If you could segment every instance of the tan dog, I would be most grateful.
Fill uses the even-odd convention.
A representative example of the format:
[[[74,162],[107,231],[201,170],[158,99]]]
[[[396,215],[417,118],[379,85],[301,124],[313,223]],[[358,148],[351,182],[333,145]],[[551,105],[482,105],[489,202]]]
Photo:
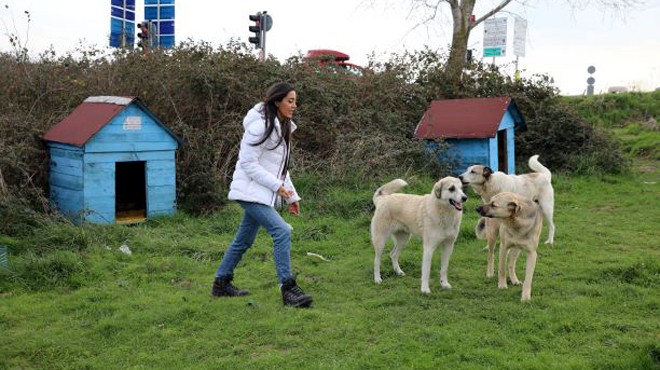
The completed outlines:
[[[542,216],[540,206],[529,198],[510,192],[503,192],[492,197],[490,202],[476,208],[479,214],[490,219],[485,220],[495,219],[499,220],[499,235],[501,244],[499,253],[498,272],[498,288],[507,288],[506,272],[504,267],[509,253],[508,270],[512,284],[516,285],[520,284],[515,272],[516,261],[522,249],[527,255],[524,281],[522,291],[521,301],[531,300],[531,286],[537,258],[537,250],[542,227]],[[486,226],[480,230],[487,230]],[[482,225],[482,220],[478,223]]]
[[[394,245],[390,255],[394,271],[399,275],[405,275],[398,264],[398,256],[413,234],[421,236],[423,245],[423,253],[421,283],[421,291],[425,294],[430,293],[429,282],[432,258],[434,252],[438,244],[443,244],[443,249],[440,276],[441,287],[447,289],[451,288],[447,278],[448,265],[455,241],[458,235],[463,212],[463,204],[467,199],[459,179],[452,177],[445,177],[435,183],[430,194],[424,195],[403,194],[395,192],[408,184],[403,180],[397,179],[390,182],[377,189],[373,196],[373,201],[376,207],[371,223],[371,238],[375,250],[374,269],[374,281],[378,284],[382,282],[380,271],[381,256],[388,238],[392,237]]]
[[[553,221],[554,207],[554,192],[551,182],[551,171],[538,161],[538,154],[530,157],[528,164],[533,173],[517,175],[509,175],[499,171],[494,172],[488,167],[481,165],[475,165],[468,167],[466,171],[459,176],[464,185],[470,185],[476,193],[480,195],[484,203],[488,203],[494,195],[505,191],[519,194],[538,201],[545,219],[548,225],[548,237],[545,243],[550,244],[554,243],[555,226]],[[497,219],[485,223],[486,231],[482,236],[487,240],[488,258],[487,276],[491,278],[494,274],[494,253],[499,228]]]

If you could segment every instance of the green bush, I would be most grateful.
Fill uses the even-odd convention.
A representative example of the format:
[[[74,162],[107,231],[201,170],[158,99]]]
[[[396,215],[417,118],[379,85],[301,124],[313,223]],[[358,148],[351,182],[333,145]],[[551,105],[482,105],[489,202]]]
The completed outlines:
[[[342,184],[362,178],[390,178],[413,170],[439,175],[448,173],[446,164],[438,163],[412,135],[417,123],[432,100],[467,97],[512,96],[517,102],[530,130],[517,136],[517,159],[522,162],[535,153],[554,171],[584,171],[585,166],[596,172],[625,171],[626,162],[621,160],[616,142],[590,127],[563,105],[545,75],[514,81],[491,66],[476,63],[469,66],[464,81],[458,86],[447,84],[443,67],[446,57],[430,50],[394,55],[385,63],[370,62],[371,73],[362,78],[351,77],[328,69],[313,68],[298,55],[282,63],[270,57],[261,63],[245,45],[233,42],[216,49],[205,43],[186,42],[171,50],[150,52],[120,51],[108,56],[95,49],[78,50],[76,55],[57,56],[49,51],[35,62],[0,53],[0,83],[3,87],[0,104],[0,196],[10,193],[38,212],[50,212],[46,195],[48,187],[48,153],[40,138],[51,127],[64,118],[87,97],[98,95],[139,96],[160,120],[183,140],[177,158],[177,195],[180,208],[193,213],[213,212],[223,205],[236,158],[244,114],[260,99],[266,87],[279,79],[291,81],[300,93],[292,168],[298,174],[310,172],[325,182]],[[13,216],[6,228],[18,227],[18,219]],[[10,215],[15,206],[0,211]]]

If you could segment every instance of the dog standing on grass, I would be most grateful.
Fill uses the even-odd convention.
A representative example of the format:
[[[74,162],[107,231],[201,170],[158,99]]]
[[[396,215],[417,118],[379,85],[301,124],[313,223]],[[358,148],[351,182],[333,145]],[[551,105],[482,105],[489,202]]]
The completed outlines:
[[[447,278],[447,272],[450,257],[453,251],[453,247],[458,235],[463,212],[463,204],[468,198],[463,192],[461,182],[458,178],[450,177],[445,177],[435,183],[430,194],[420,195],[396,193],[408,183],[401,179],[396,179],[377,189],[373,196],[373,201],[376,207],[371,223],[370,229],[372,242],[375,250],[374,269],[374,281],[378,284],[382,282],[380,271],[381,256],[388,238],[392,238],[394,246],[390,253],[393,268],[397,275],[405,275],[399,265],[398,258],[401,251],[408,242],[412,234],[422,237],[423,249],[421,284],[421,293],[430,294],[429,279],[433,254],[438,244],[443,244],[443,249],[440,276],[441,287],[447,289],[451,288]]]
[[[548,237],[545,243],[552,245],[554,241],[555,227],[553,219],[554,209],[554,190],[551,183],[552,172],[538,161],[538,154],[529,158],[528,165],[533,172],[519,175],[509,175],[499,171],[493,171],[489,167],[481,165],[475,165],[468,167],[466,171],[458,177],[465,185],[469,185],[482,199],[484,203],[489,203],[494,195],[503,192],[512,192],[538,201],[544,218],[548,225]],[[486,238],[488,246],[488,261],[487,276],[491,278],[494,274],[494,253],[499,227],[499,220],[493,219],[485,222],[486,229],[479,239]]]
[[[503,289],[507,288],[505,265],[508,256],[508,267],[509,277],[513,285],[521,284],[515,273],[516,261],[521,251],[525,251],[527,255],[524,281],[522,290],[521,301],[527,301],[531,299],[531,286],[537,258],[537,250],[543,222],[541,209],[538,203],[526,197],[510,192],[504,192],[493,196],[489,202],[478,207],[477,212],[482,216],[489,219],[479,219],[477,230],[477,236],[486,231],[485,220],[498,219],[500,244],[498,267],[498,288]]]

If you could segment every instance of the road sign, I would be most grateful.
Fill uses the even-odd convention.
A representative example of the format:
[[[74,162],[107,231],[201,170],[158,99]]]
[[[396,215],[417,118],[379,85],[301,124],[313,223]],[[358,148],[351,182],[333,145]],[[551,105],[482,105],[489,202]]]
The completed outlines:
[[[507,18],[489,18],[484,21],[483,55],[495,57],[500,56],[506,56],[507,34]]]
[[[145,19],[152,22],[155,33],[152,35],[151,44],[154,47],[159,47],[166,48],[173,47],[175,43],[175,0],[145,0]]]
[[[503,48],[498,47],[496,48],[484,48],[483,51],[483,56],[486,57],[497,57],[504,56],[505,50],[504,52]]]
[[[513,43],[513,51],[514,55],[521,57],[525,57],[525,45],[526,35],[527,21],[524,19],[517,16],[514,20]]]
[[[111,28],[109,44],[112,47],[133,47],[135,36],[135,0],[111,0],[111,21],[110,28]]]
[[[262,29],[265,31],[270,31],[272,27],[273,22],[271,16],[267,14],[263,14],[262,19]]]

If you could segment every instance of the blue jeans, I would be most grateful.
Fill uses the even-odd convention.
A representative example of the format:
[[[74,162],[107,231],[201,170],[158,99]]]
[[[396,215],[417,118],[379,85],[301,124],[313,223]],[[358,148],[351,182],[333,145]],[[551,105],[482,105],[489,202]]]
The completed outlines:
[[[244,209],[244,215],[234,239],[225,253],[216,274],[216,277],[227,277],[233,275],[233,271],[241,259],[243,255],[253,244],[260,226],[264,227],[273,239],[273,251],[276,273],[280,283],[291,277],[290,264],[291,227],[274,208],[266,205],[251,202],[237,201],[240,206]]]

